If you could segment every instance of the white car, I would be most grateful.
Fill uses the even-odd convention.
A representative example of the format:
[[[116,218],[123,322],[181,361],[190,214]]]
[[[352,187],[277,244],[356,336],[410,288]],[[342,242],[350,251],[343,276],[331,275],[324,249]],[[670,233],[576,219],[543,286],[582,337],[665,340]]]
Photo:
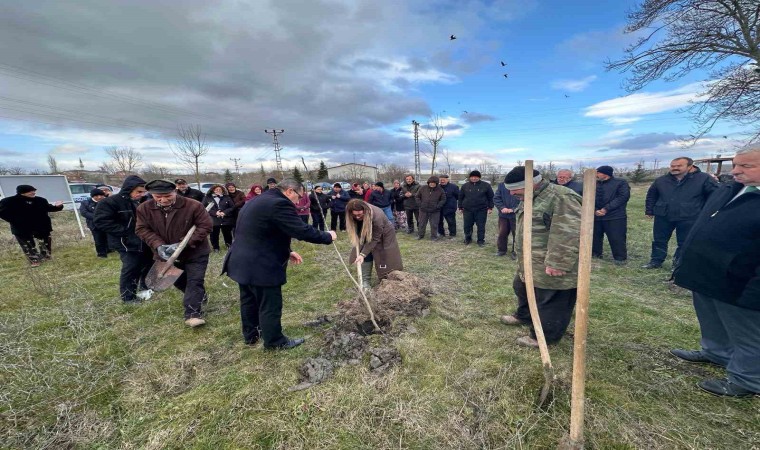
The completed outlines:
[[[109,185],[105,185],[101,183],[92,183],[86,182],[84,183],[70,183],[69,188],[73,199],[76,204],[81,203],[90,198],[90,194],[91,190],[99,186],[108,186],[111,190],[113,194],[118,193],[120,189]]]
[[[190,182],[189,187],[199,190],[205,195],[212,186],[219,184],[223,185],[223,183],[209,182],[201,182],[199,187],[198,188],[198,183],[191,183]]]

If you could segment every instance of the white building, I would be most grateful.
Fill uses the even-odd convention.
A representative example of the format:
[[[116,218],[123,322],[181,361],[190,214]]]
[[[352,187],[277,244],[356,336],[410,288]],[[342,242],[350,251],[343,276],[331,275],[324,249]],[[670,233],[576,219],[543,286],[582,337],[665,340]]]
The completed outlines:
[[[353,182],[354,181],[374,181],[378,180],[378,167],[363,164],[350,163],[327,168],[328,174],[328,178],[331,180],[336,180]]]

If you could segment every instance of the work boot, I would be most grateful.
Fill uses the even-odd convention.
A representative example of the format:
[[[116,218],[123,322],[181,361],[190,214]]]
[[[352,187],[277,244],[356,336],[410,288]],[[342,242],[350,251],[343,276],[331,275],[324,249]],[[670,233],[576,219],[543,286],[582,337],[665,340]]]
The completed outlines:
[[[524,336],[517,339],[516,338],[516,343],[521,346],[527,347],[538,348],[539,346],[538,341],[529,336]]]
[[[515,251],[512,251],[510,255],[511,260],[515,260],[517,259],[517,255]]]
[[[662,267],[662,263],[650,262],[644,265],[640,267],[642,268],[645,269],[657,269]]]
[[[190,318],[185,320],[185,324],[190,327],[193,328],[201,326],[206,324],[205,320],[201,318]]]
[[[525,325],[525,322],[522,321],[513,315],[504,315],[500,317],[501,324],[502,323],[506,325]]]
[[[276,346],[263,346],[267,350],[286,350],[294,348],[304,343],[306,339],[302,338],[296,338],[292,339],[288,338],[288,340],[283,344]]]
[[[506,255],[508,253],[505,251],[497,251],[495,255],[495,256],[502,257]]]

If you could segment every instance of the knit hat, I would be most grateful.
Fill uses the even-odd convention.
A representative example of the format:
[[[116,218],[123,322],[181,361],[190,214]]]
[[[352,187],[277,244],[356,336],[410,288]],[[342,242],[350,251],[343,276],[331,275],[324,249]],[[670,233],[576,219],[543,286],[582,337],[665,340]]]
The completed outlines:
[[[476,177],[480,178],[482,177],[481,172],[477,170],[472,170],[468,176],[469,177]]]
[[[274,178],[268,178],[266,182],[268,184],[274,183],[275,185],[277,182],[278,181]]]
[[[596,171],[611,177],[613,176],[614,171],[613,167],[605,165],[597,168]]]
[[[380,181],[379,181],[375,183],[374,184],[374,185],[380,187],[384,189],[384,183]]]
[[[517,166],[512,169],[506,176],[504,182],[505,186],[508,190],[521,189],[525,188],[525,166]],[[533,172],[533,184],[540,182],[542,178],[539,171],[534,169]]]
[[[334,187],[342,188],[342,187],[341,183],[337,182],[335,183],[334,183],[333,187],[336,188]]]
[[[90,191],[90,196],[91,198],[97,196],[105,196],[105,193],[100,189],[95,188]]]
[[[427,183],[433,183],[438,184],[439,182],[439,178],[435,176],[431,176],[427,181]]]
[[[145,189],[152,193],[159,194],[167,194],[172,192],[176,189],[176,185],[169,181],[157,179],[158,180],[153,180],[146,184]]]
[[[36,188],[30,185],[17,185],[16,190],[17,194],[23,194],[37,190]]]

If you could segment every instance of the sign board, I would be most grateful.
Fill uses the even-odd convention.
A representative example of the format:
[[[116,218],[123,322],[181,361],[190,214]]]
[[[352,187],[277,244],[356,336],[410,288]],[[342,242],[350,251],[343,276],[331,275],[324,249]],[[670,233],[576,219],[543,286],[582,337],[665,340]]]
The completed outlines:
[[[73,199],[66,177],[63,175],[0,175],[0,196],[3,197],[16,195],[16,186],[24,184],[34,186],[37,190],[37,195],[44,198],[51,203],[58,201],[64,202],[64,209],[69,210],[73,210],[79,226],[82,237],[86,237],[84,231],[79,214],[77,211],[77,206]]]

